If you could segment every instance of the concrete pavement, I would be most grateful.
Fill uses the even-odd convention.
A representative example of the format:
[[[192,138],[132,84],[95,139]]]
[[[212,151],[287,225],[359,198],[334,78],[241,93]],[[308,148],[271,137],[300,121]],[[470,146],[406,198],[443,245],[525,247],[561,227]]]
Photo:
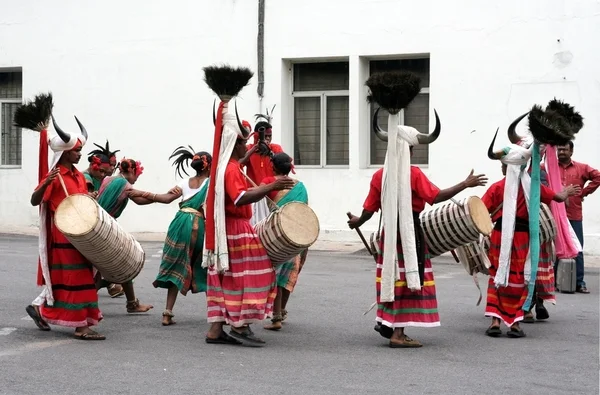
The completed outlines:
[[[523,326],[528,336],[522,339],[488,338],[483,334],[489,323],[483,315],[484,305],[475,306],[478,295],[477,289],[462,267],[445,257],[434,260],[438,298],[442,327],[429,329],[410,328],[406,333],[424,343],[424,348],[412,350],[389,349],[386,341],[373,330],[375,312],[362,315],[374,300],[374,263],[361,249],[324,251],[317,245],[310,252],[298,285],[289,303],[289,317],[280,333],[267,332],[256,325],[255,331],[267,341],[267,346],[259,349],[204,344],[204,336],[208,327],[205,317],[205,297],[201,294],[179,297],[175,309],[177,325],[163,328],[160,324],[166,293],[151,286],[158,267],[162,242],[143,242],[148,258],[144,270],[134,282],[139,299],[156,307],[149,314],[133,315],[126,313],[124,298],[110,299],[102,289],[99,298],[105,318],[98,328],[108,339],[97,343],[74,340],[68,328],[53,327],[51,332],[41,332],[26,315],[24,308],[39,292],[35,285],[37,238],[0,235],[0,394],[189,394],[247,393],[326,394],[410,393],[415,394],[485,394],[490,393],[599,394],[599,270],[591,267],[585,275],[591,294],[559,294],[557,306],[547,306],[551,316],[548,321]],[[485,289],[486,277],[480,276],[481,285]]]

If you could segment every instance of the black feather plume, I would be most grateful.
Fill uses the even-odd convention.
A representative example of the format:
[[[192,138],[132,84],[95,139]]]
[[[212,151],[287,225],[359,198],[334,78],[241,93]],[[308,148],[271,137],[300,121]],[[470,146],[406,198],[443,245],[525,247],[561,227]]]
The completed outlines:
[[[264,119],[267,123],[271,124],[271,122],[273,118],[273,113],[276,105],[274,105],[271,110],[271,113],[267,107],[266,114],[255,114],[255,120],[257,121],[260,119]]]
[[[33,130],[39,132],[48,127],[53,108],[53,100],[51,92],[44,94],[36,95],[33,101],[29,101],[24,104],[18,106],[15,112],[13,120],[15,126]]]
[[[107,139],[105,147],[103,147],[95,143],[93,145],[97,147],[98,149],[92,151],[87,155],[90,157],[98,155],[103,155],[109,158],[115,156],[117,152],[121,150],[111,151],[110,152],[110,148],[108,140]]]
[[[247,85],[253,76],[253,72],[249,68],[243,67],[234,68],[228,65],[223,65],[221,66],[208,66],[203,68],[205,75],[204,80],[212,91],[216,93],[222,100],[227,101],[234,97]]]
[[[583,118],[580,113],[575,111],[574,107],[564,102],[555,98],[549,102],[546,108],[546,111],[553,110],[562,115],[571,126],[573,133],[577,133],[584,126],[583,122]]]
[[[563,145],[574,139],[574,131],[569,123],[564,116],[556,110],[550,109],[543,110],[540,105],[534,105],[528,116],[529,128],[534,138],[541,143],[553,145]]]
[[[176,172],[182,179],[181,171],[189,176],[185,168],[193,159],[195,152],[191,146],[187,147],[181,146],[176,148],[169,158],[170,159],[175,158],[172,165],[176,166]]]
[[[416,74],[406,71],[390,71],[375,73],[369,77],[365,84],[371,90],[367,97],[368,103],[376,103],[390,113],[397,113],[402,109],[407,107],[420,92],[420,85],[421,79]]]

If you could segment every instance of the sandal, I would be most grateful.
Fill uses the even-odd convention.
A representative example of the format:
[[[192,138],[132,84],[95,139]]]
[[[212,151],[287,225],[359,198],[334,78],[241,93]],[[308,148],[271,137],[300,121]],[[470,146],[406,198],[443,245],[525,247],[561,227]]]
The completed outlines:
[[[422,344],[416,340],[412,339],[405,335],[404,334],[403,340],[402,342],[398,342],[390,341],[389,343],[389,347],[392,348],[418,348],[422,347]]]
[[[51,329],[47,322],[42,318],[40,313],[38,309],[32,305],[28,305],[25,309],[27,313],[32,319],[38,328],[43,331],[50,331]]]
[[[523,330],[517,327],[512,326],[514,327],[509,328],[511,329],[507,332],[507,336],[510,338],[521,338],[526,336]]]
[[[502,333],[502,332],[499,326],[491,326],[486,330],[485,334],[488,336],[493,337],[499,337]]]
[[[108,284],[107,286],[107,290],[110,297],[113,298],[119,297],[125,294],[124,290],[122,286],[118,284]]]
[[[531,312],[527,312],[524,316],[523,320],[521,321],[524,323],[531,324],[535,323],[535,320],[532,313]],[[537,308],[536,311],[537,313]]]
[[[281,315],[274,315],[272,319],[271,320],[271,324],[265,325],[263,329],[277,331],[281,329],[282,329],[282,323],[283,319]]]
[[[128,313],[143,313],[148,311],[154,307],[151,305],[141,305],[139,299],[135,299],[134,301],[127,301],[126,308]]]
[[[223,344],[240,345],[244,344],[242,342],[230,336],[226,333],[223,330],[216,339],[212,339],[207,336],[205,338],[205,342],[208,344]]]
[[[163,318],[162,323],[163,326],[167,326],[176,324],[176,322],[171,319],[175,316],[174,315],[171,310],[165,309],[165,310],[162,314]]]
[[[243,332],[237,332],[232,328],[228,334],[232,336],[241,341],[243,345],[253,347],[261,347],[267,343],[263,340],[255,336],[251,329],[247,326]]]
[[[284,321],[287,319],[288,313],[286,309],[283,309],[281,313],[282,317],[281,321],[283,322]]]
[[[536,313],[536,319],[539,320],[545,320],[549,318],[549,314],[547,310],[543,305],[544,304],[537,304],[535,309]]]
[[[91,330],[87,332],[76,332],[74,333],[74,337],[81,340],[105,340],[106,338],[105,336],[98,333],[94,331]]]

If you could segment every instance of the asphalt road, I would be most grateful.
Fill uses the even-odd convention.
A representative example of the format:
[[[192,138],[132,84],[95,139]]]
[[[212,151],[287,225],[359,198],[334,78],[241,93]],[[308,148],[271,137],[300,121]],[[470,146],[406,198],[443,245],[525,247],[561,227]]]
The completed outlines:
[[[205,316],[205,296],[201,294],[179,297],[175,309],[177,325],[164,328],[160,324],[166,293],[151,286],[159,264],[161,243],[143,243],[149,259],[135,283],[137,295],[143,302],[156,306],[149,314],[133,315],[125,313],[125,298],[110,299],[105,290],[100,290],[100,306],[106,318],[97,329],[108,337],[106,341],[88,342],[73,339],[69,328],[53,327],[51,332],[40,332],[23,310],[39,292],[35,285],[37,238],[0,235],[0,394],[221,394],[380,394],[387,393],[410,394],[599,394],[599,270],[593,267],[585,276],[592,294],[559,294],[557,305],[548,307],[551,316],[548,321],[523,326],[527,334],[524,339],[488,338],[483,334],[489,323],[483,315],[484,305],[476,306],[479,291],[462,267],[446,259],[435,260],[434,265],[442,327],[427,329],[410,328],[407,333],[425,344],[421,349],[389,349],[386,341],[373,330],[375,311],[362,315],[374,299],[374,265],[371,257],[331,252],[311,251],[288,307],[289,315],[282,331],[276,333],[254,328],[269,343],[263,349],[204,344],[204,336],[208,327]],[[485,288],[486,278],[481,275],[481,283]]]

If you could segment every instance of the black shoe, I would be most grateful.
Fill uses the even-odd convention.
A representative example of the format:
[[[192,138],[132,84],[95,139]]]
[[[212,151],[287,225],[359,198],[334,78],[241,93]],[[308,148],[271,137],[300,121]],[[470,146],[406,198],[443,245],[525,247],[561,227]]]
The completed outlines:
[[[500,327],[494,326],[490,326],[486,331],[485,333],[487,336],[494,337],[499,337],[502,333]]]

